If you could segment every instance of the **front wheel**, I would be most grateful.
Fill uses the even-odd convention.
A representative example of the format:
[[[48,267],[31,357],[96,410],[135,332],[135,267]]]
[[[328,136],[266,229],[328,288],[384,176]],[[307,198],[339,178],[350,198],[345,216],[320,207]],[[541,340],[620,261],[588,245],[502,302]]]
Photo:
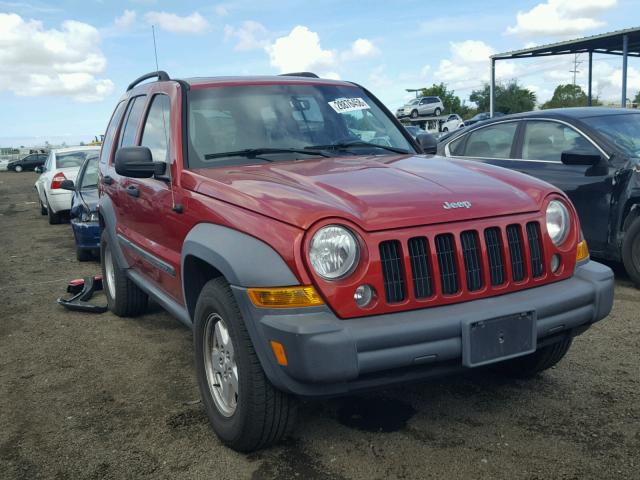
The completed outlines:
[[[636,218],[631,224],[625,233],[623,241],[622,252],[622,258],[625,269],[636,286],[640,289],[640,218]]]
[[[19,173],[23,171],[23,167],[19,165],[15,167],[15,172],[18,172]]]
[[[434,112],[435,116],[440,116],[442,111],[440,108],[436,108]]]
[[[416,110],[412,110],[410,114],[410,117],[414,119],[418,117],[418,111]]]
[[[512,377],[525,379],[534,377],[541,372],[550,368],[557,364],[567,353],[572,343],[572,338],[568,338],[540,348],[531,354],[498,363],[493,366],[494,370]]]
[[[196,373],[204,407],[214,431],[224,444],[239,452],[251,452],[276,443],[287,435],[293,427],[296,409],[295,398],[276,389],[268,380],[259,361],[238,307],[227,283],[221,276],[208,282],[203,288],[197,301],[194,318],[194,338]]]
[[[448,127],[444,127],[442,131],[444,132],[448,132],[448,130],[449,132]]]

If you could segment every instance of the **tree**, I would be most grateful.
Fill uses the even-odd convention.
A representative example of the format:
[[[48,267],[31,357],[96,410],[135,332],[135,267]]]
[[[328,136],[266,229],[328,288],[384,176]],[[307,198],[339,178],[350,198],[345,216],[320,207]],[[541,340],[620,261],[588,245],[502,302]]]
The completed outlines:
[[[468,111],[468,107],[463,103],[453,90],[448,90],[447,86],[443,83],[438,84],[433,84],[431,87],[422,89],[421,96],[437,96],[442,100],[445,112],[452,113],[456,113],[462,116]]]
[[[557,86],[551,99],[543,104],[541,107],[543,109],[556,108],[573,107],[588,106],[588,96],[582,89],[580,86],[572,84],[560,85]],[[592,99],[592,105],[601,105],[597,98]]]
[[[640,104],[640,91],[639,91],[634,98],[633,101],[636,105]]]
[[[507,114],[512,113],[516,113],[533,110],[536,102],[536,97],[535,93],[518,85],[517,81],[513,80],[507,84],[496,84],[495,89],[495,111],[501,112]],[[470,96],[470,100],[478,105],[478,112],[488,112],[490,108],[490,88],[489,84],[485,84],[482,90],[473,90]]]

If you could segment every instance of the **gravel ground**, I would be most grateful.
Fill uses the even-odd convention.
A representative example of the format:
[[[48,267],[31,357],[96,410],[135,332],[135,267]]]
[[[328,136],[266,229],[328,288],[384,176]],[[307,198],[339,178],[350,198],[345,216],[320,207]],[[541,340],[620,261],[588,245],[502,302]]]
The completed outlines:
[[[49,226],[37,207],[33,187],[36,173],[0,173],[0,292],[4,298],[0,306],[0,477],[4,479],[71,478],[214,478],[218,479],[319,478],[339,479],[484,478],[527,479],[637,478],[640,465],[640,294],[620,272],[616,282],[616,301],[612,314],[576,340],[567,357],[553,369],[531,381],[512,381],[482,370],[460,376],[357,397],[303,403],[294,436],[283,445],[251,455],[240,455],[222,446],[209,429],[194,378],[190,332],[157,307],[138,319],[120,319],[111,314],[93,315],[68,312],[55,304],[69,279],[99,272],[99,263],[76,263],[70,225]]]

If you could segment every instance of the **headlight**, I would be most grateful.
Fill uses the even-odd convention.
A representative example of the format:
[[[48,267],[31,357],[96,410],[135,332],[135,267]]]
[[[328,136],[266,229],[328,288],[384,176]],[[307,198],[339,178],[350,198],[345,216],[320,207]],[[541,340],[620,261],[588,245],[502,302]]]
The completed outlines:
[[[549,204],[546,211],[546,222],[548,234],[555,245],[559,245],[563,243],[566,238],[569,231],[569,213],[565,205],[560,201],[556,200],[552,200]]]
[[[344,227],[336,225],[330,225],[322,228],[316,232],[311,241],[309,252],[309,259],[314,269],[318,275],[325,279],[332,280],[343,277],[351,272],[355,267],[358,261],[359,255],[359,250],[357,241],[353,233]]]

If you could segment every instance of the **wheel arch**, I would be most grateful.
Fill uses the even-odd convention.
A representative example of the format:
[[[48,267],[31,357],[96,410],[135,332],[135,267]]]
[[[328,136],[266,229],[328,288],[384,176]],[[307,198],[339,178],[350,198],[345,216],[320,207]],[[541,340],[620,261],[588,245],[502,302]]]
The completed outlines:
[[[181,259],[182,282],[184,301],[191,320],[195,311],[195,306],[203,286],[210,280],[222,276],[230,285],[245,287],[261,287],[298,285],[299,281],[281,256],[270,246],[261,240],[239,231],[219,225],[203,223],[197,225],[188,233],[183,244]]]
[[[635,219],[640,218],[640,197],[631,197],[626,203],[623,210],[623,214],[622,231],[626,232]]]

